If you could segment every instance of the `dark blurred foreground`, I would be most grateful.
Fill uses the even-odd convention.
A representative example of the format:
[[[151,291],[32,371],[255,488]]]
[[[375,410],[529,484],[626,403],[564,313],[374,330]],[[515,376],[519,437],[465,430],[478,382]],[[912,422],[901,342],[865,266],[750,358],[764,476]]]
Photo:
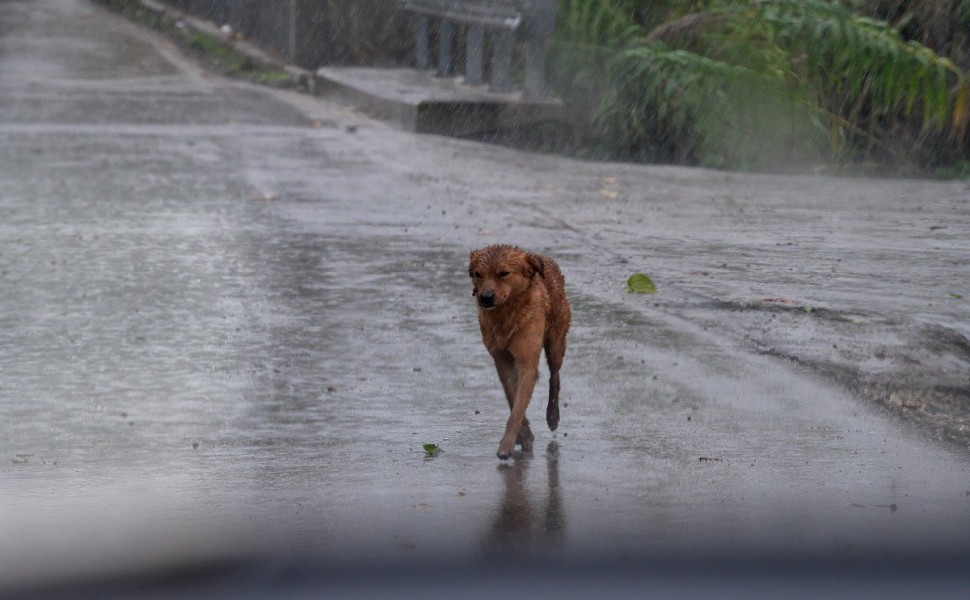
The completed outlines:
[[[635,559],[517,564],[511,555],[507,561],[459,565],[402,564],[381,566],[362,564],[337,568],[309,559],[262,559],[194,564],[100,579],[87,579],[17,590],[4,596],[12,600],[38,600],[52,598],[363,598],[378,599],[489,598],[635,598],[658,597],[721,598],[965,598],[970,585],[970,560],[965,549],[919,559],[899,557],[843,561],[814,557],[744,557]]]

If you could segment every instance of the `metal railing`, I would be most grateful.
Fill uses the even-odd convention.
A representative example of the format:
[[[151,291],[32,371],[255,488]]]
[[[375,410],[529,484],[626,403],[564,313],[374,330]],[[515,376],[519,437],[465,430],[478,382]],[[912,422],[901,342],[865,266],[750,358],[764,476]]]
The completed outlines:
[[[455,74],[453,55],[456,32],[462,25],[466,33],[465,46],[465,83],[472,85],[485,84],[485,58],[486,34],[491,38],[491,72],[490,89],[499,92],[513,91],[512,62],[514,40],[516,35],[525,40],[525,96],[542,99],[548,93],[545,79],[546,45],[555,28],[556,0],[401,0],[404,10],[415,14],[415,62],[418,69],[429,69],[433,66],[430,45],[432,19],[438,22],[437,38],[438,42],[436,68],[438,76],[445,77]]]

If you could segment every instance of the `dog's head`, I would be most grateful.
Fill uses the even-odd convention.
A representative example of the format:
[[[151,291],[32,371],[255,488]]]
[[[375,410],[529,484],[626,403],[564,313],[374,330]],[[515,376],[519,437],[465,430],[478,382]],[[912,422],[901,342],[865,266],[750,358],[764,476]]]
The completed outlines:
[[[473,293],[481,309],[491,310],[500,306],[513,297],[525,291],[536,276],[544,277],[544,265],[541,257],[508,245],[494,245],[471,251],[468,272],[473,284]]]

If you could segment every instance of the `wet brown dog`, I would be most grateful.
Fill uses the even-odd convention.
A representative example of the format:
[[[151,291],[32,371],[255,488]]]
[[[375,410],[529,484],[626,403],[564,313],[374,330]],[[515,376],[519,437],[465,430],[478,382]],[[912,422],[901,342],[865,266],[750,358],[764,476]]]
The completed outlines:
[[[566,340],[571,318],[570,308],[564,290],[565,280],[556,262],[550,258],[527,252],[509,245],[495,245],[470,252],[469,272],[473,285],[473,294],[477,300],[479,322],[484,344],[494,360],[511,412],[496,455],[503,460],[510,457],[517,442],[525,452],[531,450],[534,438],[525,414],[537,380],[540,354],[544,348],[550,372],[549,400],[546,413],[547,424],[553,432],[559,424],[559,406],[560,372],[566,349]]]

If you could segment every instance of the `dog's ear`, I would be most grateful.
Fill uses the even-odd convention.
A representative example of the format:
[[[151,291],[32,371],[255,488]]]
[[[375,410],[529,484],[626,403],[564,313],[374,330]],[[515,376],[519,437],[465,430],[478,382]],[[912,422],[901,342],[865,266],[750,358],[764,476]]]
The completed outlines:
[[[473,279],[473,267],[478,253],[477,249],[470,252],[469,259],[468,272],[468,276]],[[473,286],[472,295],[476,297],[478,290],[477,286]]]
[[[541,256],[530,253],[526,255],[526,261],[532,271],[530,278],[535,276],[537,274],[541,277],[545,277],[544,268],[544,262]]]
[[[473,274],[473,265],[475,262],[479,252],[478,250],[474,250],[470,252],[469,257],[468,274],[471,278]]]

